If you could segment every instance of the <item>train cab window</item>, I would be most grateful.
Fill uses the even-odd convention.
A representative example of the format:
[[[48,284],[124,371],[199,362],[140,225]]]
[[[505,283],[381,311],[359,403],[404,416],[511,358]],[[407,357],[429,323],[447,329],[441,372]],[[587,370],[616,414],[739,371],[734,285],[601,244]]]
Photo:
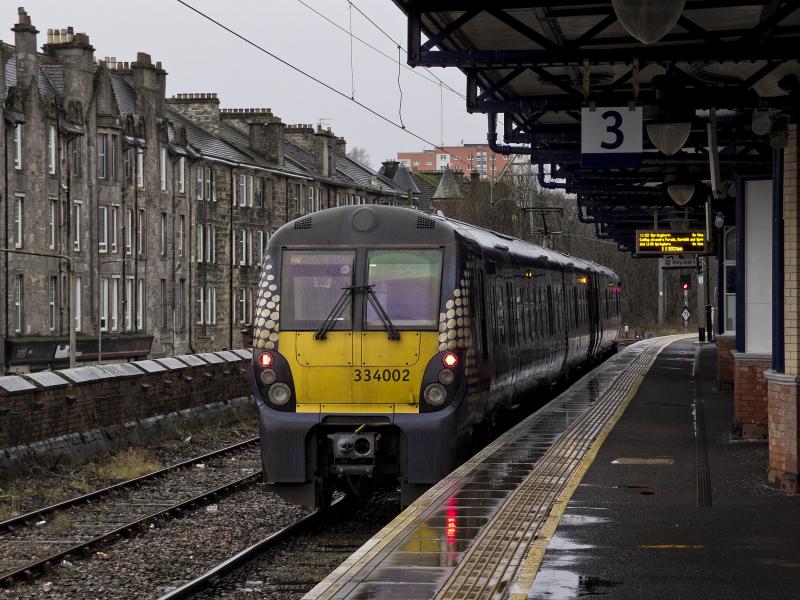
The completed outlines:
[[[439,304],[443,255],[441,249],[409,250],[372,250],[368,252],[368,284],[373,285],[374,292],[380,303],[394,325],[399,328],[432,328],[438,326]],[[367,303],[366,328],[371,329],[384,328],[383,323],[372,305]],[[463,299],[457,297],[457,309],[461,306]]]
[[[316,330],[326,318],[345,292],[345,288],[353,285],[355,251],[315,251],[287,251],[283,252],[281,315],[281,329],[286,330]],[[346,305],[333,326],[334,330],[352,330],[352,302],[349,296]]]

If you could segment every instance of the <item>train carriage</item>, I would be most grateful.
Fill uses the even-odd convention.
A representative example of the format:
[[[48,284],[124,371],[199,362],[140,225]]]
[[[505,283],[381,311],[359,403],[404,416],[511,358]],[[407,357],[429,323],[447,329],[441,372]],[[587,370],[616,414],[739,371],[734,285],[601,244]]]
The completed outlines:
[[[357,486],[364,480],[399,482],[406,502],[453,470],[476,427],[491,420],[494,413],[519,402],[536,402],[530,392],[566,376],[572,370],[612,350],[619,323],[619,280],[605,267],[457,221],[404,208],[377,206],[331,208],[290,222],[272,236],[262,268],[254,333],[253,392],[258,404],[264,469],[268,481],[282,496],[308,505],[324,504],[334,486]]]

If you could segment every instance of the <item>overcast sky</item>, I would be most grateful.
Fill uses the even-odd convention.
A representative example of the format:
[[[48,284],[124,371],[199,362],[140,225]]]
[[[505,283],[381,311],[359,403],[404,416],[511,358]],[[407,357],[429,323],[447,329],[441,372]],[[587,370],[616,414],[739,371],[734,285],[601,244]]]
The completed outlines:
[[[167,70],[167,95],[183,92],[217,92],[223,107],[269,107],[286,123],[318,123],[321,119],[352,146],[367,148],[373,168],[398,151],[419,151],[427,145],[383,121],[241,41],[174,0],[31,0],[21,1],[39,32],[39,47],[46,42],[46,29],[72,27],[89,35],[97,57],[114,56],[119,61],[134,61],[137,51],[147,52]],[[289,62],[350,95],[351,85],[350,35],[327,22],[297,0],[189,0],[192,5]],[[401,55],[402,119],[408,129],[435,143],[440,143],[442,127],[446,144],[486,141],[486,116],[466,114],[464,99],[445,89],[442,95],[444,119],[440,119],[440,86],[421,77],[434,78],[422,69],[406,70],[405,54]],[[354,39],[352,55],[355,98],[398,123],[397,46],[356,11],[352,11],[352,33],[391,56],[390,61]],[[406,16],[389,0],[352,0],[355,5],[405,48]],[[348,0],[302,0],[349,31]],[[5,27],[0,39],[13,43],[12,25],[17,22],[16,3],[6,2],[0,14]],[[456,69],[432,69],[436,76],[464,95],[466,78]]]

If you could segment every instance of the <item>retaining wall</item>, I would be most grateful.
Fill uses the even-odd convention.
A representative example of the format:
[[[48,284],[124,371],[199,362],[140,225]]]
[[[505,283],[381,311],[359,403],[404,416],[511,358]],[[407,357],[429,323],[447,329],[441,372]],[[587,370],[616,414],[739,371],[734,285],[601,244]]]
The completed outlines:
[[[238,413],[250,409],[250,350],[235,350],[93,366],[0,377],[0,471],[11,469],[15,463],[35,455],[51,454],[50,460],[70,459],[80,461],[116,446],[129,444],[132,438],[152,439],[179,420],[204,419],[231,410]]]

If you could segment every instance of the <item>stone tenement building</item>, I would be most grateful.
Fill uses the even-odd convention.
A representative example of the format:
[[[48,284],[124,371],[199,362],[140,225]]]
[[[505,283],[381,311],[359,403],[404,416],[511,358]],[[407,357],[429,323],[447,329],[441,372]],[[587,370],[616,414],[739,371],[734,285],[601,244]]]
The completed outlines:
[[[266,108],[221,109],[216,93],[194,93],[165,98],[167,72],[143,52],[132,63],[96,59],[88,35],[68,29],[48,29],[46,44],[38,51],[37,30],[22,8],[14,31],[14,45],[0,44],[0,96],[3,100],[2,191],[0,241],[0,287],[5,291],[0,307],[2,370],[46,368],[67,363],[69,327],[69,265],[75,272],[75,325],[79,360],[139,358],[242,347],[251,320],[261,258],[271,233],[288,220],[331,206],[365,203],[411,204],[414,193],[347,157],[345,140],[312,125],[286,125]]]

